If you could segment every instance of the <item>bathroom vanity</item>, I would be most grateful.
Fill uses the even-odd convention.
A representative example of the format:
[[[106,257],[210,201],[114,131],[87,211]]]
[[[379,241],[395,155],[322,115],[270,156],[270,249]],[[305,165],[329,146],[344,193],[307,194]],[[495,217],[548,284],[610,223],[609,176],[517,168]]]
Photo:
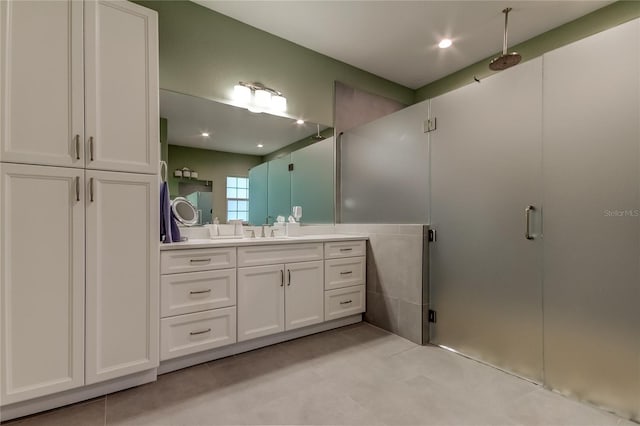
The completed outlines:
[[[166,244],[161,247],[161,266],[160,373],[166,372],[245,351],[361,321],[365,306],[366,259],[366,237],[345,235],[326,235],[320,236],[194,240],[178,243]]]

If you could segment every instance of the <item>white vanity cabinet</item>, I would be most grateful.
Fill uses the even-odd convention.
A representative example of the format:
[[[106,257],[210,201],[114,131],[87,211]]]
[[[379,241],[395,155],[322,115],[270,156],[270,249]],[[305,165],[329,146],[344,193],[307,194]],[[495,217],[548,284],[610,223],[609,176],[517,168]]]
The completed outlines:
[[[242,341],[319,323],[324,321],[323,292],[323,261],[315,261],[241,268],[238,269],[238,340]]]
[[[236,343],[236,247],[223,247],[221,248],[208,248],[173,250],[166,250],[161,253],[161,316],[160,355],[162,361]]]
[[[365,273],[366,237],[346,235],[308,236],[267,241],[260,239],[231,242],[219,240],[167,244],[161,246],[161,363],[158,371],[164,373],[299,337],[359,322],[365,309]]]
[[[0,1],[0,161],[153,174],[157,173],[159,120],[158,110],[157,25],[157,12],[127,1],[87,1],[64,0],[60,1]]]
[[[366,292],[366,241],[337,241],[325,243],[325,282],[324,287],[325,291],[324,314],[326,321],[365,312],[366,306],[365,296]]]

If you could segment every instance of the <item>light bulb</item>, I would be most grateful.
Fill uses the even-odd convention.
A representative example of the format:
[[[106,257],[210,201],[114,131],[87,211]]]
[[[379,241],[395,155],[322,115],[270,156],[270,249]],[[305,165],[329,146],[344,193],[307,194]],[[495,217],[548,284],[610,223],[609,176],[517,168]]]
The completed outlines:
[[[276,111],[281,112],[282,112],[286,111],[287,107],[287,101],[285,97],[280,95],[276,95],[271,98],[271,108]]]
[[[452,44],[452,40],[448,39],[444,39],[440,41],[438,45],[439,48],[444,49],[450,47]]]
[[[251,89],[248,87],[241,85],[235,85],[234,88],[233,96],[234,100],[238,102],[243,104],[247,104],[250,102],[251,98]]]
[[[266,90],[260,89],[254,91],[254,102],[256,106],[265,108],[269,108],[271,105],[271,97],[272,97],[271,93]]]

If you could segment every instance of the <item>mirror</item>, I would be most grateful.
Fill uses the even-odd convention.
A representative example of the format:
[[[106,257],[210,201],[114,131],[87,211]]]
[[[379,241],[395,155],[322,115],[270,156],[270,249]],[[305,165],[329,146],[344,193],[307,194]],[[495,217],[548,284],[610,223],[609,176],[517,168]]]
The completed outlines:
[[[289,217],[292,205],[302,205],[304,213],[302,223],[334,223],[334,167],[335,147],[332,128],[314,123],[299,123],[291,118],[250,112],[246,109],[206,99],[160,89],[160,113],[164,126],[161,130],[162,158],[168,162],[168,179],[170,196],[188,199],[199,213],[199,224],[212,223],[216,217],[222,223],[238,219],[253,225],[262,225],[267,219],[271,224],[278,215]]]
[[[177,197],[172,201],[171,206],[172,210],[175,217],[180,223],[186,226],[192,226],[198,223],[198,213],[194,206],[185,198],[181,197]]]

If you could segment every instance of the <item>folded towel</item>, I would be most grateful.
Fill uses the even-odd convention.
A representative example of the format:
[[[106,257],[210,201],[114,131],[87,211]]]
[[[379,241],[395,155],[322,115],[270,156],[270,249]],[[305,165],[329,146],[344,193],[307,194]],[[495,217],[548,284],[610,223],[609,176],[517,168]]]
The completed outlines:
[[[162,182],[160,188],[160,241],[164,243],[178,242],[181,241],[181,234],[177,224],[177,222],[172,210],[169,191],[167,182]]]
[[[164,243],[168,243],[172,242],[172,233],[171,218],[172,214],[171,209],[171,203],[170,203],[168,186],[167,182],[162,182],[160,186],[160,241]]]

